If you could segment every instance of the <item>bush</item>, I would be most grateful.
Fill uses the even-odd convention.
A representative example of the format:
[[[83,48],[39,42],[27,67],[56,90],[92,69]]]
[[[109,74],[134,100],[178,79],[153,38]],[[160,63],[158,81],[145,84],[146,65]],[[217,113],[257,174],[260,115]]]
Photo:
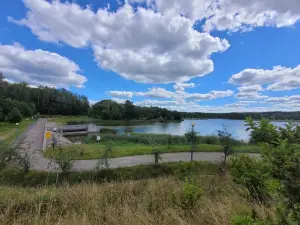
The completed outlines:
[[[231,225],[266,225],[268,224],[260,220],[256,220],[249,216],[237,216],[233,218],[231,222]]]
[[[184,190],[182,198],[182,207],[185,209],[190,209],[194,207],[197,202],[203,194],[203,189],[197,185],[187,182],[185,182],[184,185]]]
[[[234,181],[239,184],[243,185],[249,190],[251,197],[255,199],[261,201],[266,201],[269,197],[268,189],[267,184],[267,180],[269,179],[269,175],[267,171],[264,167],[263,161],[253,158],[247,155],[239,155],[241,156],[230,158],[230,171]]]
[[[11,112],[8,114],[7,119],[9,122],[14,123],[18,123],[22,121],[22,115],[18,109],[17,108],[13,108]]]
[[[270,169],[270,173],[273,178],[277,179],[280,183],[280,189],[278,188],[284,197],[284,204],[286,208],[286,216],[291,218],[291,220],[300,221],[300,153],[298,148],[297,150],[290,145],[287,140],[277,142],[278,147],[273,147],[272,145],[266,144],[262,145],[263,149],[263,156]]]
[[[54,158],[54,162],[59,166],[62,172],[67,173],[71,171],[73,167],[74,162],[71,158],[69,154],[65,152],[60,149],[60,153],[59,156],[58,156]]]

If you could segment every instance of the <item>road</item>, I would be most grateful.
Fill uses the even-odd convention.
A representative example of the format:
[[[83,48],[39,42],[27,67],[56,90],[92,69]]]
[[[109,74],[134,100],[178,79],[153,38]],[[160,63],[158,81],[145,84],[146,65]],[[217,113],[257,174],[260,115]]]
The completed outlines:
[[[29,129],[26,135],[25,141],[32,156],[31,165],[32,163],[32,169],[36,170],[49,171],[57,171],[57,165],[53,164],[50,167],[50,160],[44,157],[42,152],[44,133],[45,129],[46,119],[39,119],[36,124]],[[150,164],[154,162],[153,155],[138,155],[137,156],[133,156],[114,158],[110,159],[110,168],[126,167],[146,164]],[[222,157],[222,153],[212,152],[194,152],[194,161],[204,161],[215,162],[219,161]],[[184,153],[168,153],[162,154],[162,158],[161,162],[167,162],[190,161],[190,153]],[[86,170],[93,170],[98,160],[75,160],[73,166],[73,170],[79,171]],[[251,156],[255,156],[257,154],[248,154]]]

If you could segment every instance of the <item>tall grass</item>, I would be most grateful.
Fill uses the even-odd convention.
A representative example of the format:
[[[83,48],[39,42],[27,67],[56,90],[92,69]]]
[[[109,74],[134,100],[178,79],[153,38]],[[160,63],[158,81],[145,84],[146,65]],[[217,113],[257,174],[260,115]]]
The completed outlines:
[[[153,143],[153,141],[157,144],[165,145],[170,144],[188,144],[188,142],[185,136],[174,135],[162,134],[137,134],[139,133],[123,134],[117,135],[109,133],[106,133],[101,135],[101,141],[106,141],[110,140],[115,141],[124,141],[134,143],[145,144],[149,144]],[[196,140],[197,144],[214,144],[219,145],[220,141],[218,137],[216,136],[197,136]],[[95,143],[96,141],[96,135],[92,135],[85,137],[80,137],[85,140],[84,141],[86,144],[91,143]],[[233,139],[232,142],[233,140],[234,145],[246,145],[245,141],[237,140]]]
[[[103,184],[85,183],[72,186],[66,185],[56,187],[26,188],[1,186],[0,191],[0,224],[29,225],[50,225],[54,224],[59,225],[75,225],[79,224],[84,225],[98,224],[109,225],[133,225],[137,224],[160,225],[220,225],[229,224],[233,217],[239,215],[251,215],[254,211],[258,218],[268,220],[275,217],[275,207],[272,205],[266,206],[253,201],[248,200],[245,190],[236,185],[229,179],[216,176],[195,176],[193,179],[196,184],[202,187],[203,191],[203,196],[189,209],[182,207],[182,201],[185,194],[185,182],[175,177],[169,177],[145,180],[110,183]]]

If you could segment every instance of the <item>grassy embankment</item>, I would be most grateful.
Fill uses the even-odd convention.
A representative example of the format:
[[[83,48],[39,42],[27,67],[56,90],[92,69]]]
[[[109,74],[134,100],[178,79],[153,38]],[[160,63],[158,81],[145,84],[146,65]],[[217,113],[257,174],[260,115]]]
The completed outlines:
[[[194,186],[201,188],[202,194],[192,197],[189,193],[194,193],[183,179],[177,176],[162,177],[154,179],[144,179],[136,181],[113,182],[104,184],[84,183],[73,185],[44,186],[37,188],[24,187],[0,186],[0,224],[29,225],[37,224],[42,225],[89,225],[93,224],[122,225],[142,224],[155,225],[219,225],[230,224],[233,217],[244,215],[253,215],[254,211],[256,218],[271,221],[275,218],[276,208],[274,204],[262,204],[250,199],[245,189],[233,183],[229,177],[225,178],[215,175],[207,175],[197,174],[192,177]]]
[[[93,144],[88,144],[76,145],[69,147],[64,148],[63,151],[68,152],[72,159],[95,159],[100,158],[105,150],[105,144],[91,143]],[[112,157],[119,157],[136,155],[140,155],[151,154],[153,149],[151,145],[144,144],[140,144],[117,141],[113,145]],[[170,145],[160,145],[159,148],[162,153],[187,152],[191,150],[191,146],[184,144],[174,144]],[[196,147],[195,152],[222,152],[222,145],[204,144],[198,144]],[[250,152],[252,153],[259,152],[259,148],[256,146],[252,146],[238,146],[234,147],[234,152]],[[60,150],[55,150],[49,149],[45,152],[45,156],[51,158],[59,155]]]
[[[12,142],[15,138],[22,134],[28,127],[28,126],[34,122],[34,120],[30,119],[28,120],[24,120],[17,125],[13,123],[3,123],[5,122],[0,123],[0,144],[8,144]]]
[[[136,125],[149,124],[159,122],[156,120],[132,120],[128,121],[122,120],[105,120],[97,119],[85,116],[58,116],[50,118],[49,117],[49,121],[55,122],[58,124],[64,125],[65,124],[79,124],[92,123],[96,124],[100,126],[117,126]],[[179,121],[166,121],[169,122],[181,122]]]

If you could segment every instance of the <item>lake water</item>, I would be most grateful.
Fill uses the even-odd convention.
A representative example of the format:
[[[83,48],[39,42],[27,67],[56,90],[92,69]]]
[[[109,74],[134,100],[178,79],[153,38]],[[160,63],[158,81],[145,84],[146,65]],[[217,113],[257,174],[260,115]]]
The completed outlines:
[[[140,133],[154,133],[163,134],[182,135],[190,129],[193,122],[195,123],[195,131],[199,132],[202,136],[209,135],[216,135],[218,129],[222,129],[222,125],[227,125],[233,133],[236,139],[248,141],[250,132],[246,132],[245,122],[242,120],[213,119],[201,120],[193,120],[187,119],[183,121],[176,123],[177,122],[165,123],[157,123],[144,125],[122,126],[98,126],[101,128],[106,128],[115,129],[119,133],[124,133],[127,129],[131,132]],[[281,121],[271,122],[277,126],[283,126],[287,122]]]

